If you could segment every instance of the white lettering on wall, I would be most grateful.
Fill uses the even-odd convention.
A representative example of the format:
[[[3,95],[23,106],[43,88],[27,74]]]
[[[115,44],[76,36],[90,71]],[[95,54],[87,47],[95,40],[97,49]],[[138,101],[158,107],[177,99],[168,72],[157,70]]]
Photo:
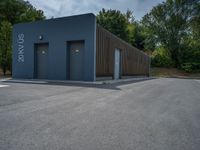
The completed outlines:
[[[19,62],[23,63],[24,61],[24,34],[18,34],[18,38],[17,42],[18,46],[18,62]]]

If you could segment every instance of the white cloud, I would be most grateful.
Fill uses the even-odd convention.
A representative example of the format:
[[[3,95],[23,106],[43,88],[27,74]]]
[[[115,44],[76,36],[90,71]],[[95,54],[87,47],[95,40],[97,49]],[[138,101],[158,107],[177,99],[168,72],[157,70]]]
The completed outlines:
[[[97,14],[102,8],[109,9],[115,9],[120,10],[124,12],[128,9],[132,10],[134,13],[136,19],[141,19],[142,16],[151,10],[151,8],[159,3],[160,3],[164,0],[29,0],[30,3],[37,8],[43,10],[45,14],[48,18],[53,17],[60,17],[74,15],[86,13],[91,13]]]

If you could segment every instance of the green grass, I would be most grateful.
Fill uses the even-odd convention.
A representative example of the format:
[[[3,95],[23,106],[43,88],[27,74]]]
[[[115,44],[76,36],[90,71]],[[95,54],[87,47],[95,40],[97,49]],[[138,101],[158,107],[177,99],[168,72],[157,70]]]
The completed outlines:
[[[151,76],[162,77],[186,77],[190,78],[191,77],[195,77],[200,78],[200,73],[188,73],[183,71],[176,68],[151,68],[150,74]]]

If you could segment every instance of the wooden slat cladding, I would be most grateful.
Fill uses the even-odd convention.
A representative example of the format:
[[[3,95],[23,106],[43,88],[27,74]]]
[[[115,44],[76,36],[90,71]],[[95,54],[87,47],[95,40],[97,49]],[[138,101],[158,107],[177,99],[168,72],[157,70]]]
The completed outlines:
[[[102,26],[97,25],[97,29],[96,34],[97,36],[96,41],[97,39],[96,46],[96,76],[113,76],[114,70],[114,51],[116,48],[121,50],[122,64],[122,75],[126,75],[130,76],[135,75],[149,75],[150,58],[146,54],[134,47],[125,42],[108,31],[101,27]]]

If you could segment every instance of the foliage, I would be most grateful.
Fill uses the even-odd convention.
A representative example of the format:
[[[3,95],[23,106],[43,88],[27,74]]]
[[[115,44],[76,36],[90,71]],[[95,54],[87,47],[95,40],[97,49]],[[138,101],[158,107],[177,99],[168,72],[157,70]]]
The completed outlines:
[[[108,10],[102,9],[97,16],[97,23],[101,25],[103,27],[119,37],[124,40],[128,42],[132,45],[138,48],[143,50],[144,48],[144,37],[142,33],[142,29],[139,23],[136,22],[132,12],[131,10],[127,10],[124,14],[119,11],[115,10]]]
[[[182,51],[182,63],[189,62],[199,62],[200,64],[200,37],[199,39],[195,39],[195,38],[191,36],[185,39],[184,40],[184,47]]]
[[[161,48],[157,48],[152,54],[151,61],[153,67],[173,67],[173,63],[174,64],[172,60],[168,51],[162,47],[159,47]]]
[[[127,17],[119,11],[115,10],[108,10],[102,9],[97,16],[97,23],[106,29],[122,39],[126,41],[129,41],[128,32],[127,28],[128,24]]]
[[[200,63],[194,62],[189,63],[188,61],[188,63],[184,63],[181,65],[181,69],[187,72],[191,73],[200,72]]]
[[[11,70],[12,55],[11,52],[11,38],[12,28],[11,23],[7,21],[3,21],[2,23],[1,21],[0,31],[1,35],[0,33],[0,44],[1,42],[0,47],[0,66],[3,70],[4,76],[7,70]]]
[[[155,46],[159,46],[161,45],[165,47],[171,54],[171,56],[176,66],[180,66],[181,62],[183,44],[183,40],[190,32],[190,28],[189,24],[191,21],[195,12],[195,8],[198,2],[198,0],[191,3],[190,1],[184,0],[165,0],[167,1],[162,3],[156,6],[151,10],[151,12],[145,15],[142,20],[142,23],[145,28],[147,28],[148,34],[151,36],[147,36],[147,41],[155,41]]]
[[[129,25],[130,26],[132,25],[133,26],[133,30],[130,31],[130,43],[134,46],[141,50],[144,50],[145,46],[144,39],[145,41],[145,35],[143,33],[143,29],[139,23],[135,22]]]
[[[200,38],[196,38],[195,36],[191,36],[184,39],[184,44],[185,44],[184,48],[182,52],[183,53],[182,56],[182,63],[180,68],[185,71],[191,73],[200,72]]]
[[[194,3],[197,5],[194,6],[193,13],[193,18],[192,16],[190,24],[193,36],[194,37],[199,39],[200,37],[200,0],[196,0],[199,2],[197,3],[198,2]]]
[[[28,1],[20,0],[1,0],[0,3],[0,22],[5,20],[11,23],[12,25],[18,23],[23,22],[27,22],[39,20],[45,19],[45,17],[42,10],[38,10],[31,5]]]

